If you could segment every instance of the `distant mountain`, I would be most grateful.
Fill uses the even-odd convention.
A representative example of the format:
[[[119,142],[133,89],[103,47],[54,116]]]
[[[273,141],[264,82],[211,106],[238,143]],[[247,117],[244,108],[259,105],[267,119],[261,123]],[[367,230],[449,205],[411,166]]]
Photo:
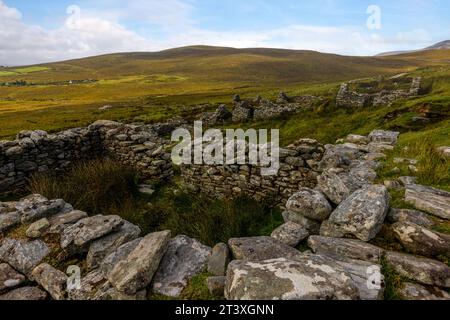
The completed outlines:
[[[381,53],[376,56],[380,56],[378,57],[386,56],[399,55],[404,54],[417,52],[431,50],[445,50],[450,49],[450,40],[445,40],[447,41],[443,41],[431,46],[423,49],[406,51],[397,51]]]

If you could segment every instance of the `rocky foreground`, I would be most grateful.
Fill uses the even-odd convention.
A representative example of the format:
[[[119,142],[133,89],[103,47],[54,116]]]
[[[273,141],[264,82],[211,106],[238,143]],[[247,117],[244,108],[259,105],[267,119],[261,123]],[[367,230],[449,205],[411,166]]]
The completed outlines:
[[[436,219],[450,220],[450,193],[415,184],[415,178],[408,176],[382,186],[376,184],[378,160],[397,143],[398,133],[375,130],[369,137],[351,135],[340,144],[327,146],[324,157],[318,165],[321,171],[316,189],[302,188],[287,201],[284,215],[286,223],[275,230],[270,237],[237,238],[210,248],[186,236],[172,237],[170,230],[142,235],[140,228],[116,216],[91,216],[75,209],[63,200],[50,200],[40,195],[31,195],[17,202],[0,203],[0,300],[65,300],[142,300],[154,294],[178,298],[193,277],[206,270],[211,274],[206,283],[213,295],[232,300],[273,299],[295,299],[378,300],[384,298],[385,284],[383,280],[386,270],[399,274],[403,280],[398,292],[404,299],[421,300],[450,300],[450,267],[439,260],[450,255],[450,236],[433,230]],[[407,210],[391,207],[388,188],[393,187],[405,189],[405,201],[418,210]],[[402,251],[393,251],[374,245],[374,240],[387,230],[393,234]],[[309,250],[300,251],[301,244],[307,244]]]

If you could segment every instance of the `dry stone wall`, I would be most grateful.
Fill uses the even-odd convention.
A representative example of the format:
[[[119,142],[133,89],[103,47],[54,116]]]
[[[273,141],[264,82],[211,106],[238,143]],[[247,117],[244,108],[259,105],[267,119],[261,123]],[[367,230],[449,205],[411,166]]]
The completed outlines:
[[[164,148],[166,141],[158,135],[159,127],[131,125],[127,125],[109,121],[99,121],[86,128],[76,128],[53,134],[49,134],[44,131],[23,131],[19,133],[15,141],[0,141],[0,195],[7,195],[25,190],[28,179],[34,174],[40,172],[63,172],[75,162],[95,158],[101,156],[110,156],[125,164],[136,167],[143,179],[166,179],[172,175],[170,154],[165,153]]]
[[[324,146],[314,140],[308,139],[303,139],[286,148],[280,150],[280,169],[277,175],[271,176],[265,176],[261,175],[261,168],[257,166],[245,165],[185,165],[181,167],[181,172],[186,184],[191,186],[196,190],[217,198],[225,198],[236,197],[240,195],[246,195],[257,200],[269,199],[274,204],[285,204],[288,198],[298,191],[299,187],[307,187],[314,188],[317,183],[317,176],[320,174],[318,170],[318,164],[321,160],[324,153]]]

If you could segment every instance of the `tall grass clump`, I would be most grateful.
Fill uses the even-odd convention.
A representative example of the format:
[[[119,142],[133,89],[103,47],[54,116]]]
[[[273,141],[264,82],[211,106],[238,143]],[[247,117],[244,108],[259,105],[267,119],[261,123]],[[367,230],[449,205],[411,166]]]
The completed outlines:
[[[31,192],[41,194],[51,199],[55,199],[60,198],[73,205],[75,209],[86,211],[89,215],[102,214],[110,214],[111,211],[121,211],[117,208],[128,207],[133,203],[137,188],[137,174],[134,169],[125,166],[109,159],[99,159],[82,162],[76,164],[63,174],[36,174],[30,180],[29,186]]]

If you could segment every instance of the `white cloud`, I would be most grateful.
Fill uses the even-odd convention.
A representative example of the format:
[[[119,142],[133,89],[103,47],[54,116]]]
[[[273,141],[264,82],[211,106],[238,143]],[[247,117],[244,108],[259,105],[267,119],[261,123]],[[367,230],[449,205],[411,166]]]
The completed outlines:
[[[431,38],[425,30],[416,30],[398,34],[392,37],[385,37],[367,30],[350,26],[330,27],[303,25],[290,25],[280,28],[268,30],[236,30],[216,31],[199,28],[192,19],[192,6],[183,0],[131,0],[126,2],[115,0],[97,0],[94,8],[91,1],[79,2],[83,10],[79,14],[75,8],[71,8],[64,24],[57,29],[50,30],[24,23],[22,15],[17,9],[9,7],[0,0],[0,65],[20,65],[69,59],[114,52],[137,51],[155,51],[173,47],[199,44],[238,47],[268,47],[312,50],[353,55],[369,55],[387,51],[416,48],[429,43]],[[137,21],[142,23],[144,31],[138,33],[125,27],[124,21]],[[112,8],[105,11],[104,7]]]

